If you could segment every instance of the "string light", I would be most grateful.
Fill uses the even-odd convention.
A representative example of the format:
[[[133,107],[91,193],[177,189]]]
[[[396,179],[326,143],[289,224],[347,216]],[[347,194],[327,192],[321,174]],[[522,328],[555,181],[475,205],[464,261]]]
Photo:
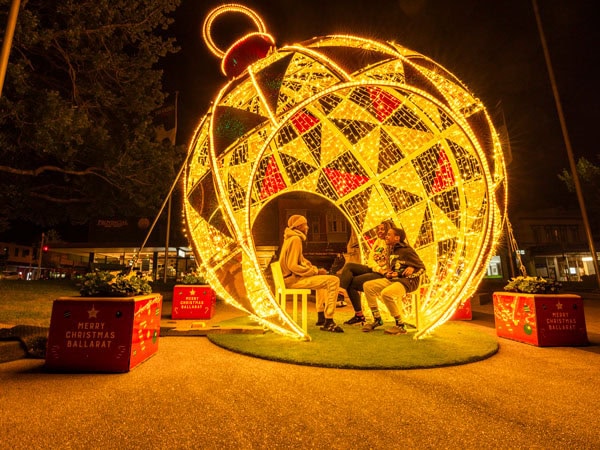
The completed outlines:
[[[403,228],[429,270],[420,290],[419,329],[414,337],[422,339],[451,317],[462,302],[474,293],[493,255],[506,212],[507,187],[502,145],[483,104],[455,76],[429,58],[399,45],[351,36],[328,36],[272,50],[250,65],[221,89],[190,145],[191,158],[185,173],[185,225],[197,258],[218,295],[278,333],[301,339],[311,339],[277,304],[256,253],[252,227],[260,212],[276,197],[293,192],[308,192],[326,199],[344,215],[359,238],[364,255],[371,244],[378,224],[388,217]],[[224,5],[208,16],[204,26],[205,42],[224,61],[232,55],[218,49],[210,37],[210,26],[217,16],[227,11],[242,12],[252,18],[261,34],[266,31],[260,18],[241,5]],[[236,41],[236,51],[257,43]],[[409,318],[418,312],[403,306]]]
[[[203,26],[203,38],[209,50],[217,57],[223,59],[226,53],[217,46],[213,40],[211,34],[213,22],[221,15],[229,13],[240,13],[245,15],[251,19],[261,34],[266,34],[266,26],[260,17],[252,10],[243,5],[237,4],[224,4],[212,10],[205,19]]]

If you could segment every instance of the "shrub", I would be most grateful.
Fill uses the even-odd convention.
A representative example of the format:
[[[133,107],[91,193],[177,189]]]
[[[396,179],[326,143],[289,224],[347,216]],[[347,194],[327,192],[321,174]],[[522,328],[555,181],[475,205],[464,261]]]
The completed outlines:
[[[550,280],[539,277],[523,276],[518,276],[520,277],[511,278],[508,284],[504,286],[504,290],[510,292],[515,292],[537,294],[557,294],[563,286],[555,280]]]
[[[143,276],[139,276],[132,272],[128,274],[115,272],[101,271],[86,274],[80,289],[81,296],[114,297],[126,297],[151,293],[152,289],[147,279]]]
[[[195,271],[185,275],[181,280],[182,285],[183,284],[194,285],[203,285],[207,284],[206,280],[205,279],[202,275]]]

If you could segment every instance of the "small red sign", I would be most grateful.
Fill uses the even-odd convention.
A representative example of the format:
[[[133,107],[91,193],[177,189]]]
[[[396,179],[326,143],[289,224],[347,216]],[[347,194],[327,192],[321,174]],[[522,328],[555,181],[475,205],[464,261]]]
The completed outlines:
[[[216,300],[216,295],[214,290],[208,285],[175,285],[173,293],[172,314],[172,319],[210,319],[213,317]]]
[[[159,338],[162,307],[162,297],[159,293],[128,298],[72,297],[63,297],[55,300],[53,304],[45,364],[48,369],[108,372],[126,372],[157,352]]]
[[[496,331],[498,336],[538,346],[580,346],[589,344],[585,321],[583,302],[579,296],[567,294],[559,295],[550,295],[496,292],[493,296]]]
[[[451,320],[472,320],[472,313],[471,298],[469,298],[458,307],[454,314],[451,318]]]

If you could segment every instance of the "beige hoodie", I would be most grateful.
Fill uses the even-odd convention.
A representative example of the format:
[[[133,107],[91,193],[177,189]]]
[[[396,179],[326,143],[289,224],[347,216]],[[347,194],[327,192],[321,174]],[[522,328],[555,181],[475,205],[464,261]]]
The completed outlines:
[[[302,251],[302,241],[306,240],[306,236],[301,231],[287,227],[284,232],[284,239],[279,258],[282,271],[284,277],[288,277],[291,273],[299,277],[304,277],[313,276],[318,274],[318,268],[304,257]]]

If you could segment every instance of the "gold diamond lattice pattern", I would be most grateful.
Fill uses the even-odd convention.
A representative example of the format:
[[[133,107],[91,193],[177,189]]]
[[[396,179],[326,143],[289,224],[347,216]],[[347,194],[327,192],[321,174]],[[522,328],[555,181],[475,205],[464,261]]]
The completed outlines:
[[[506,184],[501,142],[483,105],[454,75],[426,57],[397,45],[349,36],[329,36],[274,50],[223,87],[206,117],[202,119],[190,148],[190,155],[186,169],[184,212],[188,236],[208,279],[223,299],[246,311],[276,332],[303,339],[311,339],[277,304],[255,250],[252,229],[257,216],[273,199],[290,192],[310,192],[327,200],[345,216],[361,241],[361,247],[368,249],[378,223],[389,218],[406,230],[409,240],[428,268],[417,293],[418,301],[403,301],[403,311],[408,320],[418,319],[417,339],[423,337],[450,318],[459,305],[473,294],[495,249],[506,207]]]

